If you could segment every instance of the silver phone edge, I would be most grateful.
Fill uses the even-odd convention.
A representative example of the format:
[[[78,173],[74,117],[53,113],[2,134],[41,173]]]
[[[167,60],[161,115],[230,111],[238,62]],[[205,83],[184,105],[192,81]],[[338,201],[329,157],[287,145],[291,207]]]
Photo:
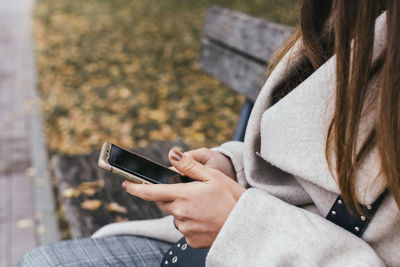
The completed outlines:
[[[112,144],[110,142],[106,141],[103,145],[99,156],[98,165],[101,168],[105,170],[113,173],[129,181],[134,183],[145,184],[152,184],[152,183],[141,178],[116,167],[110,165],[109,162],[110,153],[111,147]]]

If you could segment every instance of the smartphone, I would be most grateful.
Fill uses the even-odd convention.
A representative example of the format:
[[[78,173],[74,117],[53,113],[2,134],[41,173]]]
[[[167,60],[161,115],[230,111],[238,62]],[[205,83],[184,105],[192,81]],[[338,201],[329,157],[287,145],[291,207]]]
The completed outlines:
[[[105,142],[102,147],[98,162],[99,167],[118,175],[127,180],[135,183],[152,184],[162,184],[183,183],[193,181],[192,179],[153,161],[135,153],[124,149],[108,142]]]

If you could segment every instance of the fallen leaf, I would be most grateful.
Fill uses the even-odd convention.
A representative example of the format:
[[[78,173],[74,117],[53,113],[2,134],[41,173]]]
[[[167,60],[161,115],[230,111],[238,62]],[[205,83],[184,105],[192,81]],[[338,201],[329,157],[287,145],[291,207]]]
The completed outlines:
[[[127,213],[127,209],[124,207],[115,202],[114,202],[107,204],[106,209],[111,212],[115,212],[125,214]]]
[[[117,222],[125,222],[130,220],[128,218],[124,218],[120,216],[117,216],[115,220]]]
[[[83,182],[77,187],[78,190],[82,192],[83,190],[88,189],[99,189],[104,187],[104,181],[102,180],[98,180],[100,181]]]
[[[37,173],[37,169],[33,167],[28,167],[30,168],[27,168],[25,172],[26,176],[31,177],[35,176]]]
[[[62,193],[65,198],[79,197],[82,193],[83,194],[87,196],[92,196],[99,190],[97,189],[101,189],[104,187],[104,183],[103,179],[98,181],[88,182],[83,182],[75,189],[76,188],[71,188],[65,189]]]
[[[93,188],[97,187],[97,181],[92,181],[90,182],[83,182],[79,184],[78,189]]]
[[[80,191],[73,188],[67,188],[69,189],[65,189],[62,193],[62,194],[65,198],[69,198],[76,197],[80,195]]]
[[[17,227],[22,229],[29,228],[33,226],[33,220],[29,219],[22,219],[18,221],[17,222]]]
[[[42,235],[45,233],[45,229],[46,229],[44,225],[39,225],[36,230],[37,232],[37,234]]]
[[[96,193],[96,189],[92,188],[86,188],[82,190],[81,189],[81,193],[87,196],[92,196]]]
[[[80,203],[81,208],[88,210],[97,210],[102,204],[103,203],[99,200],[86,200]]]

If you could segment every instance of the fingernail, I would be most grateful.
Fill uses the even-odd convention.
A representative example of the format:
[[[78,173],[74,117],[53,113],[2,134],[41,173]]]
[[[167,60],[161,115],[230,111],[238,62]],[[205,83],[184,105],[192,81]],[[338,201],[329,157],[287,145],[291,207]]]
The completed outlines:
[[[181,160],[183,156],[182,153],[174,149],[171,152],[171,158],[175,161],[179,161]]]
[[[127,183],[128,182],[124,181],[121,186],[123,190],[126,190],[127,188]]]

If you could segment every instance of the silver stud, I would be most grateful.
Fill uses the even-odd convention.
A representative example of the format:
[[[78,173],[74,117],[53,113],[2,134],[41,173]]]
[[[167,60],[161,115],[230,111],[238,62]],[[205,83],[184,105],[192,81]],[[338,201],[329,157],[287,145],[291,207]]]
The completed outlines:
[[[363,222],[364,220],[365,222],[366,218],[365,216],[361,216],[360,218]]]
[[[367,205],[367,209],[370,210],[372,209],[372,206],[371,205]]]
[[[169,255],[172,255],[174,253],[171,251],[169,251]]]
[[[187,243],[186,243],[182,245],[181,250],[185,250],[187,247]]]
[[[355,227],[354,229],[357,233],[358,231],[359,233],[360,229],[359,227]]]
[[[179,243],[178,242],[177,247],[180,247],[182,245]]]
[[[342,200],[338,200],[338,204],[342,204],[343,203]]]
[[[332,211],[331,213],[332,215],[336,215],[336,211]]]
[[[169,263],[167,259],[164,263],[166,265]]]
[[[172,263],[176,263],[178,259],[177,255],[176,257],[175,255],[172,259]]]

